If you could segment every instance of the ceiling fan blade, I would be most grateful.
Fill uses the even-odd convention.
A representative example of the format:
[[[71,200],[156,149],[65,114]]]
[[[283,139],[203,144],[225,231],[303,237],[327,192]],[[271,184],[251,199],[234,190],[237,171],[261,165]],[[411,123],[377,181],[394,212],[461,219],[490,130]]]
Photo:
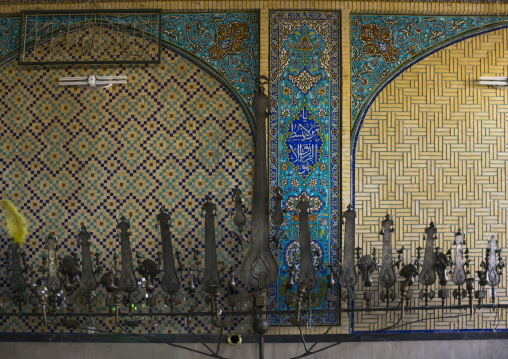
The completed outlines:
[[[62,86],[87,86],[88,84],[88,82],[60,82],[59,85]]]
[[[58,81],[79,81],[86,80],[89,78],[87,77],[62,77],[58,79],[60,80]]]
[[[96,79],[99,80],[127,80],[127,76],[96,76]]]
[[[488,85],[501,87],[504,86],[508,86],[508,82],[504,81],[505,82],[499,81],[479,81],[479,84],[482,85]]]
[[[117,81],[96,81],[95,84],[97,85],[120,84],[125,84],[128,82],[124,80],[119,80]]]
[[[508,77],[504,77],[488,76],[480,76],[480,81],[484,81],[482,80],[489,81],[508,81]]]

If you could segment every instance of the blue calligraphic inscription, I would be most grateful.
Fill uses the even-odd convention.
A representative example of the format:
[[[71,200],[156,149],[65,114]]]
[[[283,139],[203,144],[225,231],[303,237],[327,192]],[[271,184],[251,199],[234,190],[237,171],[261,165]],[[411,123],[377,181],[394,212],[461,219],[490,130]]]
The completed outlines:
[[[303,105],[301,109],[289,123],[286,132],[284,142],[284,146],[286,150],[288,162],[292,165],[296,173],[304,180],[305,180],[320,161],[323,150],[324,142],[321,125],[312,114],[306,105]]]

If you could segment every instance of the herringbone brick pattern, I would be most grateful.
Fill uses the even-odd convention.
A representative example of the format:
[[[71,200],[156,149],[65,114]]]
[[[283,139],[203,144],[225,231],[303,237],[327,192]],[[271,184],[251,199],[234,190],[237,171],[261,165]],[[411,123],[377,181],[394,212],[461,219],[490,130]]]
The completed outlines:
[[[508,76],[508,30],[502,30],[462,41],[436,53],[411,67],[383,90],[369,111],[361,130],[356,151],[355,168],[356,189],[355,196],[357,215],[356,239],[365,255],[375,248],[381,251],[380,223],[386,212],[395,218],[394,258],[396,249],[405,247],[404,259],[406,263],[415,260],[417,246],[426,247],[423,240],[424,228],[433,220],[439,229],[436,245],[446,250],[454,249],[453,234],[459,228],[465,231],[475,270],[479,270],[489,238],[493,235],[498,238],[500,247],[506,247],[508,195],[506,191],[508,161],[508,90],[478,85],[479,75]],[[457,317],[458,313],[436,309],[410,315],[404,322],[421,321],[398,328],[406,330],[426,330],[507,327],[506,313],[490,312],[481,315]],[[355,314],[355,330],[371,330],[385,327],[398,320],[398,315],[373,312],[368,315]],[[508,303],[505,274],[498,290],[500,303]],[[436,298],[430,304],[440,306],[441,300]],[[450,281],[446,288],[453,290],[456,286]],[[437,295],[440,286],[436,284],[433,288]],[[457,304],[454,298],[446,304]],[[416,298],[411,304],[418,304]]]

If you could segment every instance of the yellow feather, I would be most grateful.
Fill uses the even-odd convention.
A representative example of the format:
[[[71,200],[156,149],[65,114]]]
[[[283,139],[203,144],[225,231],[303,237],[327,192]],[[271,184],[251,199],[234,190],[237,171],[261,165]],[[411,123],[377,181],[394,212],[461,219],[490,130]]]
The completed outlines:
[[[26,220],[16,207],[11,201],[5,199],[0,201],[0,206],[6,218],[7,231],[9,235],[15,243],[19,243],[20,244],[24,243],[28,233]]]

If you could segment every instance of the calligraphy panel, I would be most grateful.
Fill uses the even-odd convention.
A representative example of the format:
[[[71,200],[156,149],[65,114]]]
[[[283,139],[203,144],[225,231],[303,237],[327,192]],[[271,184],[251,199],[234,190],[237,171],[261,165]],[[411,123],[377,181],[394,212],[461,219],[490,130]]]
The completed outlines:
[[[336,259],[339,228],[338,222],[339,198],[339,143],[340,139],[339,118],[339,58],[340,14],[323,12],[271,12],[271,87],[270,148],[270,185],[273,199],[275,188],[280,187],[284,195],[283,206],[288,210],[283,227],[286,235],[281,238],[278,248],[272,248],[277,252],[280,274],[276,285],[270,291],[270,310],[294,308],[297,289],[288,292],[285,285],[294,266],[295,281],[298,282],[299,261],[298,214],[295,207],[302,197],[306,197],[311,205],[310,220],[314,264],[319,284],[310,297],[310,309],[327,308],[325,300],[327,265]],[[310,319],[310,324],[325,324],[335,320],[329,316],[312,315]],[[274,318],[270,320],[274,324],[286,324],[287,318]]]

